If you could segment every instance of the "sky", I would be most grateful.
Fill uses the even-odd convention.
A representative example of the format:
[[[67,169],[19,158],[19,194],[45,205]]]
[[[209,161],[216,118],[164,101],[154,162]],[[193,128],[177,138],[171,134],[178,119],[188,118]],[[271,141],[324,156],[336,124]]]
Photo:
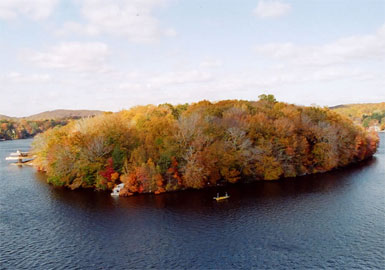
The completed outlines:
[[[0,114],[12,116],[26,116],[48,110],[63,109],[95,109],[111,111],[118,111],[138,105],[167,103],[178,104],[206,99],[212,101],[235,99],[257,100],[260,94],[274,94],[277,100],[300,105],[330,106],[350,103],[385,102],[385,0],[180,0],[0,0]]]

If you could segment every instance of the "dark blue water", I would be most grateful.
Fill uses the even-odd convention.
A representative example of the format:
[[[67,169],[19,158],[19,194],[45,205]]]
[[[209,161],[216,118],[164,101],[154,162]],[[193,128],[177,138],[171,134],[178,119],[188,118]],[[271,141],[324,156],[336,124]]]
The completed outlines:
[[[385,147],[383,143],[375,158],[359,165],[325,174],[275,182],[260,182],[255,184],[234,186],[219,191],[231,194],[230,200],[219,203],[211,200],[218,190],[190,191],[158,195],[144,195],[127,198],[111,198],[109,194],[86,191],[73,191],[53,187],[45,183],[44,176],[35,172],[33,168],[19,168],[4,161],[5,156],[16,149],[27,150],[31,140],[0,142],[0,269],[141,269],[145,268],[164,269],[315,269],[323,268],[336,269],[385,269]]]

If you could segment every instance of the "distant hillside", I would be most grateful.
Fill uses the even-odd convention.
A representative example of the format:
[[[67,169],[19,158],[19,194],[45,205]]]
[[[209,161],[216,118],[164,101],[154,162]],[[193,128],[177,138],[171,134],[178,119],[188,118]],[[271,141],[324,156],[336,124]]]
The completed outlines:
[[[5,116],[6,115],[0,115],[0,141],[7,140],[17,139],[21,139],[33,137],[37,134],[45,131],[56,126],[63,126],[69,123],[73,119],[77,119],[82,118],[91,117],[102,114],[102,111],[90,110],[55,110],[53,111],[49,111],[21,118]]]
[[[54,119],[75,118],[80,118],[94,116],[99,115],[103,113],[102,111],[94,110],[54,110],[52,111],[48,111],[26,117],[23,119],[30,120],[37,120]]]
[[[376,112],[381,112],[385,110],[385,102],[380,102],[382,103],[371,103],[355,104],[337,105],[339,106],[330,107],[330,109],[335,110],[340,113],[346,116],[353,118],[361,118],[365,115],[370,115]]]
[[[41,120],[53,120],[75,118],[81,118],[99,115],[103,113],[103,111],[95,110],[67,110],[61,109],[59,110],[47,111],[29,116],[23,117],[12,117],[0,114],[0,120],[11,120],[15,121],[20,120],[28,120],[32,121]]]
[[[0,114],[0,120],[14,120],[15,118]]]
[[[364,126],[365,127],[379,127],[374,130],[381,130],[385,129],[385,102],[379,103],[354,104],[340,105],[329,108],[341,114],[350,118],[355,122]]]

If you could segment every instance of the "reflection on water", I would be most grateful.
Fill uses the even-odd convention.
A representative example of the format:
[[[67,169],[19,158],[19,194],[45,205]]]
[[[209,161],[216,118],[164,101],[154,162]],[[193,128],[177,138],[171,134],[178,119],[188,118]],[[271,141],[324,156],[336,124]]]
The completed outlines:
[[[31,140],[0,142],[0,242],[0,266],[7,269],[95,269],[154,268],[158,269],[183,268],[219,269],[258,268],[284,269],[297,267],[302,269],[319,268],[347,269],[354,268],[381,268],[385,260],[385,203],[384,199],[385,153],[383,144],[374,158],[357,165],[327,173],[279,181],[242,184],[196,191],[192,190],[156,195],[142,195],[125,198],[111,197],[108,192],[95,192],[87,190],[71,190],[51,186],[46,183],[45,175],[30,168],[19,168],[4,162],[4,156],[16,149],[27,150]],[[218,203],[211,198],[218,192],[222,194],[228,192],[231,197]]]

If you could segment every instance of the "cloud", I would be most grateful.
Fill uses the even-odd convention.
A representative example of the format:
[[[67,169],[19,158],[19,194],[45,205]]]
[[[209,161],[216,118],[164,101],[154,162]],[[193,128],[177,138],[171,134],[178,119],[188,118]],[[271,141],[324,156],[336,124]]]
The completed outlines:
[[[163,36],[176,36],[175,30],[161,27],[160,23],[152,14],[155,9],[161,7],[167,1],[163,0],[136,0],[132,1],[114,0],[105,1],[101,0],[81,0],[81,13],[84,19],[85,23],[80,23],[71,21],[64,24],[62,29],[56,32],[61,35],[73,33],[94,36],[105,34],[122,37],[134,42],[151,42],[157,40]]]
[[[291,9],[291,5],[280,1],[278,0],[260,0],[258,3],[257,7],[254,9],[254,13],[257,17],[262,18],[274,18],[282,16],[288,13]]]
[[[45,83],[50,81],[52,77],[48,74],[27,74],[29,75],[18,73],[20,72],[10,72],[4,75],[0,75],[0,81],[3,83]]]
[[[200,63],[200,66],[204,68],[217,68],[222,66],[224,64],[219,60],[208,60],[210,59],[206,60]]]
[[[282,61],[286,61],[298,65],[310,65],[317,66],[337,64],[344,64],[356,60],[370,59],[377,60],[385,58],[385,24],[375,34],[369,35],[353,36],[339,39],[333,42],[327,44],[314,46],[310,45],[298,45],[291,43],[272,43],[256,46],[255,50],[258,55]]]
[[[294,85],[303,85],[308,83],[317,84],[346,79],[362,80],[367,79],[370,74],[364,70],[356,68],[342,67],[303,68],[299,68],[288,70],[273,67],[256,70],[246,70],[233,73],[225,73],[219,72],[209,73],[196,70],[192,70],[179,72],[167,72],[156,75],[149,73],[135,73],[135,76],[125,76],[120,78],[118,86],[112,88],[124,91],[124,95],[137,98],[140,96],[147,96],[140,102],[157,103],[170,99],[169,101],[178,102],[197,100],[207,98],[213,100],[232,98],[253,98],[250,94],[256,91],[266,89],[272,89],[287,88]],[[257,93],[254,98],[258,97]]]
[[[39,20],[44,19],[50,16],[52,12],[58,1],[56,0],[0,0],[0,19],[9,20],[17,18],[19,16],[25,16],[31,18],[35,20]]]
[[[191,70],[191,71],[169,72],[163,73],[150,79],[149,82],[151,85],[162,86],[166,85],[185,84],[204,82],[208,82],[212,79],[212,75],[209,73],[196,70]]]
[[[76,42],[65,42],[50,48],[45,52],[25,51],[23,57],[28,61],[40,67],[45,68],[63,69],[76,72],[107,72],[109,69],[106,63],[107,56],[109,55],[109,50],[106,44],[99,42],[90,42],[86,43]]]

